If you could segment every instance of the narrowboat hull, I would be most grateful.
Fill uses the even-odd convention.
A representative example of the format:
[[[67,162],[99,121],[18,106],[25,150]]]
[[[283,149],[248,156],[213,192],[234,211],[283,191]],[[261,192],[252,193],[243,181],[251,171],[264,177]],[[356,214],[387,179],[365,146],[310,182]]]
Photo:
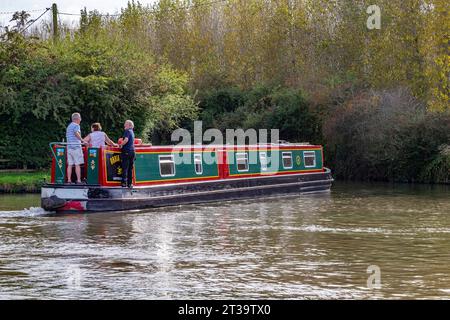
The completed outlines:
[[[282,175],[270,175],[248,178],[222,179],[209,181],[143,186],[128,188],[86,185],[47,184],[42,187],[41,194],[41,206],[46,210],[60,212],[90,212],[131,210],[167,206],[256,198],[264,198],[269,196],[281,194],[326,192],[330,190],[333,180],[329,169],[325,167],[323,172],[317,172]]]

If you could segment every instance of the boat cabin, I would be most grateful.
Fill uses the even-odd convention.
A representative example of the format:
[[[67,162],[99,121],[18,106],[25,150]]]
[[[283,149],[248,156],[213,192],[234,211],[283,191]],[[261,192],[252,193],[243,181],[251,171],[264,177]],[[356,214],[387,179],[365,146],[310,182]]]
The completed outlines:
[[[269,175],[273,176],[295,174],[324,172],[322,146],[303,143],[291,143],[247,145],[238,146],[220,145],[162,146],[154,146],[142,144],[140,140],[136,139],[135,144],[136,156],[133,179],[134,187],[167,184],[256,177]],[[85,163],[82,168],[82,179],[89,185],[112,187],[120,187],[121,181],[121,171],[120,148],[105,146],[101,148],[83,147]],[[65,184],[67,180],[66,173],[66,145],[55,143],[51,145],[54,155],[52,163],[51,178],[51,184]]]

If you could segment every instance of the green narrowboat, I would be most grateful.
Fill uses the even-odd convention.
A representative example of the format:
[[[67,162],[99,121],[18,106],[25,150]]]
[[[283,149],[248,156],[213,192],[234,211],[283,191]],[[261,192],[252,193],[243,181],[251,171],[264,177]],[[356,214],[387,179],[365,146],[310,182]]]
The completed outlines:
[[[43,209],[59,212],[88,212],[126,210],[175,205],[218,201],[268,197],[282,194],[297,193],[329,192],[333,179],[330,170],[323,165],[323,146],[304,143],[288,143],[233,146],[229,145],[154,146],[140,144],[135,146],[136,154],[132,188],[121,188],[121,172],[120,149],[112,147],[92,148],[83,147],[85,162],[82,172],[85,183],[80,185],[66,184],[66,146],[62,143],[52,143],[53,156],[51,182],[44,185],[41,191],[41,201]]]

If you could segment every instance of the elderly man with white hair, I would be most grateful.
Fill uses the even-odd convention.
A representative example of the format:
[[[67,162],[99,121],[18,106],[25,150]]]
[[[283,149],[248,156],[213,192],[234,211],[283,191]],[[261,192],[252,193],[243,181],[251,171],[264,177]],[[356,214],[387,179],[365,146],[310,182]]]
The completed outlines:
[[[75,170],[77,179],[77,183],[81,183],[81,170],[80,165],[84,163],[84,158],[81,144],[83,141],[80,128],[81,117],[80,113],[73,113],[71,117],[72,121],[68,126],[66,130],[67,150],[67,159],[68,163],[67,170],[67,182],[72,183],[71,179],[73,166],[75,166]]]
[[[124,128],[125,130],[122,137],[122,141],[119,145],[121,148],[121,154],[122,176],[122,184],[121,182],[122,187],[127,187],[131,188],[133,179],[133,170],[135,158],[135,150],[134,143],[135,137],[133,129],[134,129],[134,123],[130,120],[126,120],[124,124]]]

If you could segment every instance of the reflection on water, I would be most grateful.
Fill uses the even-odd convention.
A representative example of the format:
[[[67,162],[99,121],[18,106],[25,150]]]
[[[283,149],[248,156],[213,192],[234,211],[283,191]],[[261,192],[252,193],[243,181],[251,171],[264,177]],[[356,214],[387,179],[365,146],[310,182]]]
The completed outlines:
[[[139,299],[258,298],[304,299],[319,298],[365,298],[450,298],[450,191],[449,187],[372,185],[339,183],[329,194],[282,197],[268,200],[229,202],[153,209],[137,213],[102,213],[87,215],[49,215],[39,208],[39,196],[0,196],[0,298],[135,298]],[[377,265],[381,271],[381,289],[367,289],[367,267]]]

